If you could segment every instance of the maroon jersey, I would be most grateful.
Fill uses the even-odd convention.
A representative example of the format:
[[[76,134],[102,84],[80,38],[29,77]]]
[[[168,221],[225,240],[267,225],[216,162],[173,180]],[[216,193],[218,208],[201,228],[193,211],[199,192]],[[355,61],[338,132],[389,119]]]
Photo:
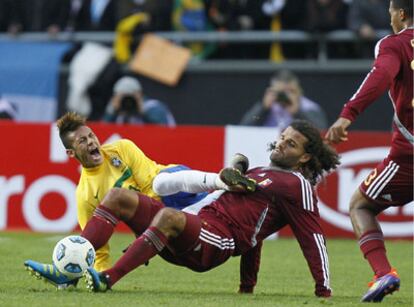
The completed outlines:
[[[357,91],[353,96],[345,105],[340,116],[348,119],[352,121],[372,103],[389,88],[389,95],[395,111],[394,116],[392,143],[392,147],[390,153],[390,158],[395,161],[410,163],[412,164],[413,148],[414,141],[413,136],[413,72],[410,65],[413,60],[413,50],[411,44],[413,37],[413,28],[408,28],[396,34],[387,36],[380,40],[375,47],[375,61],[373,67]]]
[[[330,296],[329,279],[329,266],[324,237],[319,221],[316,195],[312,186],[299,172],[287,172],[268,167],[261,167],[250,170],[247,175],[257,181],[258,185],[257,191],[253,193],[224,193],[219,199],[200,211],[199,216],[206,214],[213,214],[226,221],[232,234],[235,245],[234,255],[242,255],[241,264],[241,288],[248,288],[255,285],[260,262],[260,252],[261,242],[268,236],[279,230],[286,225],[290,226],[300,245],[316,283],[316,296]]]

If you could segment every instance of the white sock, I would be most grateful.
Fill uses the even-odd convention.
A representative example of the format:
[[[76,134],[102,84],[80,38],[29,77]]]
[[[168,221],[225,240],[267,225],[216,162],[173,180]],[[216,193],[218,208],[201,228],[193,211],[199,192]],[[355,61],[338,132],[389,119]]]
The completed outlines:
[[[205,192],[211,190],[221,189],[225,189],[226,185],[222,182],[217,173],[213,173],[190,170],[177,171],[179,172],[169,173],[163,172],[158,174],[154,179],[153,184],[153,188],[154,192],[161,196],[165,196],[174,194],[180,192],[196,193]]]

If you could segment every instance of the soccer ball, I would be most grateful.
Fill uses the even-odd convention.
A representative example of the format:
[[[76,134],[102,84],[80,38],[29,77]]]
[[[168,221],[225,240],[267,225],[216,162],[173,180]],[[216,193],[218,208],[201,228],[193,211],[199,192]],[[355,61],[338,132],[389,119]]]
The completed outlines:
[[[80,236],[72,235],[64,238],[57,243],[54,249],[52,259],[53,257],[53,262],[56,267],[60,272],[68,277],[76,278],[81,276],[85,270],[93,265],[95,260],[95,251],[91,243],[86,239]]]

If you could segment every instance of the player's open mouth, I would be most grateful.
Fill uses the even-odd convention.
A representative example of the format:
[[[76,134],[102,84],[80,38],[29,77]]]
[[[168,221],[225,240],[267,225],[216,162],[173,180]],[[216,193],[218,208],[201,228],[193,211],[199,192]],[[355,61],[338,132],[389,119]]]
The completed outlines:
[[[101,156],[100,152],[98,148],[96,148],[94,149],[89,152],[93,160],[99,160]]]

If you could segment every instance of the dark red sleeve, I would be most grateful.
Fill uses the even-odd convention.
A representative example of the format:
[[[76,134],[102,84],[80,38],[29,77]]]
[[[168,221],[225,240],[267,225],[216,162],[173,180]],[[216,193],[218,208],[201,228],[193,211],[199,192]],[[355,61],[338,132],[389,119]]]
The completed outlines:
[[[314,212],[304,208],[304,207],[287,204],[288,205],[283,205],[284,215],[294,234],[301,248],[315,282],[315,294],[320,297],[330,297],[331,295],[329,271],[329,263],[324,235],[319,222],[319,216]]]
[[[345,104],[340,116],[348,119],[352,121],[370,105],[380,97],[390,86],[393,80],[400,70],[400,54],[394,40],[390,37],[388,37],[380,41],[377,45],[378,54],[374,63],[373,67],[351,99]]]
[[[262,242],[259,242],[255,247],[249,250],[241,256],[240,267],[240,280],[239,293],[253,293],[254,286],[256,285],[258,272],[259,271],[261,254]]]

